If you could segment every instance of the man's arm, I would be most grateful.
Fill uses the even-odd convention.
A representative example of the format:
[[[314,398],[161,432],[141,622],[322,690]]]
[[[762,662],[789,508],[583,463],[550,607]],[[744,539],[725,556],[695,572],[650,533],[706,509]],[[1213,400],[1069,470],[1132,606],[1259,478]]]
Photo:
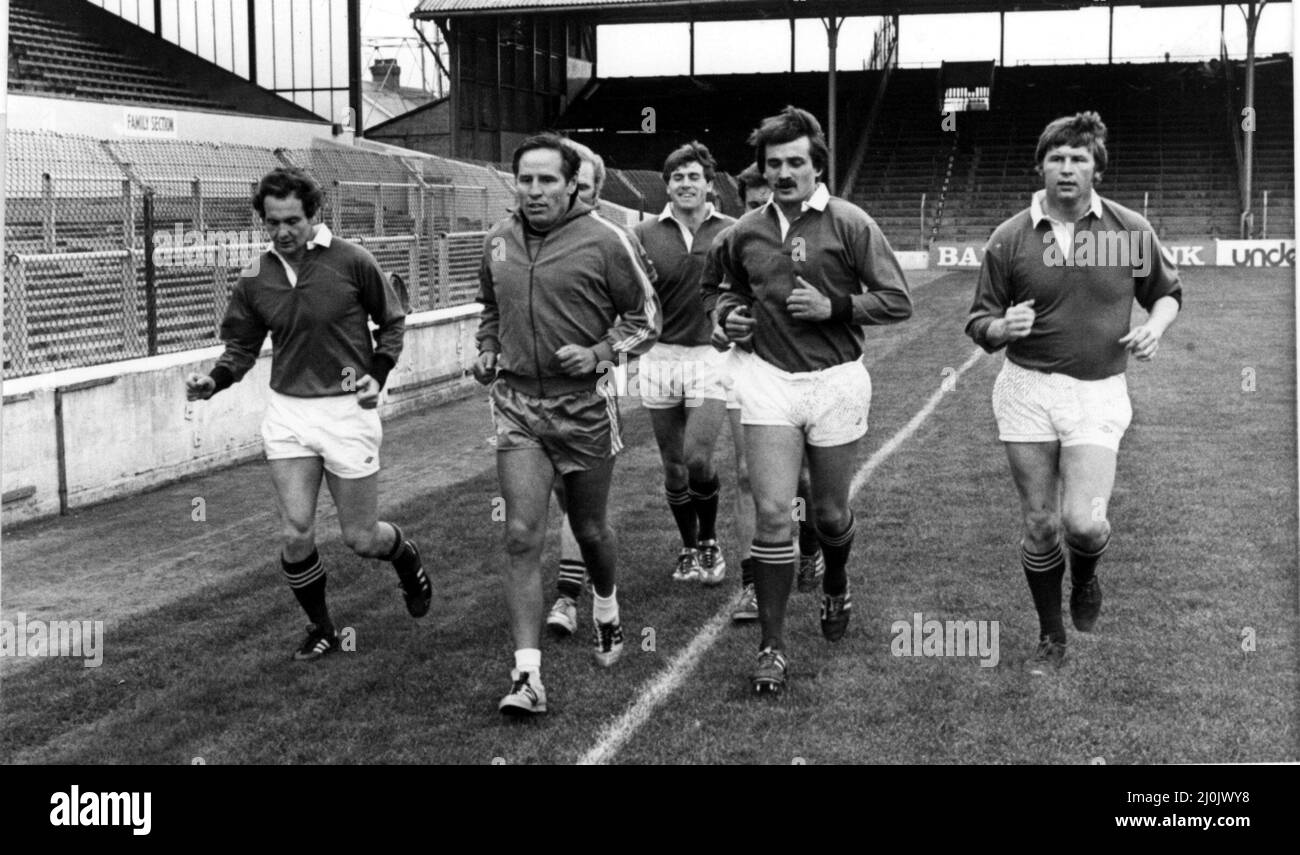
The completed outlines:
[[[1147,321],[1133,329],[1119,340],[1139,361],[1148,361],[1154,356],[1164,333],[1176,318],[1180,310],[1180,302],[1170,294],[1159,298],[1151,307]]]
[[[659,300],[649,272],[641,261],[642,252],[637,241],[628,231],[612,226],[617,242],[606,254],[606,282],[619,317],[615,323],[592,349],[598,362],[613,362],[617,354],[639,355],[648,351],[658,339],[662,326],[662,314]]]
[[[383,274],[374,258],[365,252],[358,260],[354,271],[362,304],[368,315],[378,328],[374,334],[375,344],[369,374],[377,383],[376,393],[383,388],[403,349],[405,325],[405,313],[400,296],[389,278]]]
[[[1017,306],[1011,306],[1011,287],[1000,252],[1002,244],[996,244],[991,240],[985,249],[972,306],[965,329],[974,342],[988,352],[994,352],[1007,344],[1013,334],[1018,338],[1024,325],[1023,310],[1028,309],[1030,327],[1033,319],[1032,300]],[[1027,335],[1028,327],[1022,333]]]
[[[719,233],[708,251],[701,276],[701,292],[705,310],[717,328],[727,331],[727,323],[730,315],[737,310],[743,309],[742,315],[747,315],[753,301],[753,295],[746,271],[736,258],[735,235],[735,225]],[[728,332],[729,337],[736,338]]]
[[[847,297],[832,297],[831,316],[844,318],[857,325],[876,325],[896,323],[911,318],[913,307],[905,276],[887,239],[874,221],[869,221],[860,233],[854,257],[857,262],[856,274],[867,291]]]
[[[490,265],[490,248],[485,238],[479,273],[480,285],[477,297],[478,302],[483,306],[480,316],[480,324],[476,336],[478,355],[473,370],[476,380],[484,384],[490,383],[495,376],[500,350],[499,332],[500,324],[500,315],[495,293],[495,286]]]
[[[256,362],[268,331],[260,316],[252,307],[247,296],[247,288],[253,280],[242,278],[236,282],[218,335],[227,347],[206,378],[198,378],[202,388],[196,388],[187,377],[187,385],[191,392],[191,399],[200,398],[206,399],[239,381]],[[210,381],[210,392],[208,386],[205,381]]]

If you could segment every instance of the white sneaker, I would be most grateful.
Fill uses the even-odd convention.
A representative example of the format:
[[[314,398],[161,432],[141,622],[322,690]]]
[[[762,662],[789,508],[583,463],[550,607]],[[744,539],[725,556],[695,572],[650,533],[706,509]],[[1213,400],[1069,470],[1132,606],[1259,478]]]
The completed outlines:
[[[505,715],[525,717],[547,712],[545,689],[537,673],[512,670],[511,677],[513,682],[511,691],[499,703],[499,711]]]
[[[759,616],[755,586],[751,584],[743,586],[741,595],[732,611],[731,618],[733,622],[744,622],[757,620]]]
[[[726,572],[726,562],[716,540],[710,540],[700,541],[698,549],[698,562],[700,566],[700,580],[704,586],[714,586],[719,584],[724,580]]]
[[[594,637],[595,643],[595,656],[597,663],[604,667],[610,667],[621,657],[624,639],[620,622],[603,623],[593,620],[595,629]]]
[[[560,596],[555,601],[546,619],[546,625],[553,633],[563,636],[573,635],[577,628],[577,605],[574,599],[564,596]]]
[[[699,555],[696,549],[684,546],[679,553],[674,571],[672,575],[672,580],[686,582],[699,580],[702,574],[702,570],[699,559]]]

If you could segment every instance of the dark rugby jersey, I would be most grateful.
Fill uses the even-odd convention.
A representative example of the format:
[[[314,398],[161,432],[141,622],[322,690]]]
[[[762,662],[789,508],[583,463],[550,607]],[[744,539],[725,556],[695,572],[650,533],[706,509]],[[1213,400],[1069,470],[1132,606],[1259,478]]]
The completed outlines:
[[[669,205],[658,218],[642,221],[633,228],[658,274],[655,283],[663,314],[663,328],[659,338],[660,343],[693,346],[708,345],[713,325],[701,300],[700,279],[708,252],[719,233],[737,221],[712,209],[693,236],[690,247],[686,245],[682,227],[671,215]]]
[[[406,316],[399,296],[366,249],[334,236],[321,224],[308,244],[293,284],[284,263],[271,249],[256,258],[235,284],[219,333],[227,347],[211,373],[218,391],[240,380],[255,363],[267,333],[271,334],[273,350],[270,387],[278,393],[298,397],[321,397],[355,393],[355,381],[368,374],[382,385],[401,354]],[[373,342],[368,320],[379,326]]]
[[[862,326],[895,323],[911,317],[912,305],[906,280],[889,244],[874,220],[857,206],[831,195],[821,184],[783,237],[775,201],[744,215],[717,239],[701,282],[707,309],[725,312],[736,306],[749,306],[756,321],[752,350],[766,361],[788,372],[815,371],[860,359],[866,338]],[[794,275],[799,275],[844,311],[823,321],[794,320],[785,305],[794,287]]]
[[[1048,221],[1036,204],[1000,224],[987,245],[966,332],[989,353],[997,349],[989,345],[988,328],[1013,305],[1033,298],[1036,317],[1029,336],[1001,345],[1007,347],[1007,358],[1025,368],[1068,375],[1081,380],[1096,380],[1123,373],[1129,353],[1118,341],[1129,332],[1134,299],[1148,312],[1162,296],[1183,300],[1177,268],[1163,257],[1152,227],[1140,214],[1101,197],[1098,204],[1076,224],[1074,254],[1069,265]]]

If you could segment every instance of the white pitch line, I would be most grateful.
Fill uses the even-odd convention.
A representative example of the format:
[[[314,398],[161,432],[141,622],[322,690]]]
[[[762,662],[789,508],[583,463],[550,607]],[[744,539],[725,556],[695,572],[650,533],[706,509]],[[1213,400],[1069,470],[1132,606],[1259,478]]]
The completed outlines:
[[[955,382],[985,353],[977,347],[954,374],[946,377],[940,387],[927,401],[911,420],[874,453],[855,475],[850,486],[850,501],[855,497],[875,471],[902,443],[908,440],[932,413],[940,401],[949,391],[945,386],[955,389]]]
[[[596,745],[577,761],[578,765],[600,765],[608,763],[649,718],[650,714],[679,687],[695,668],[701,658],[713,645],[730,619],[730,612],[734,604],[729,600],[701,629],[684,650],[677,654],[622,715],[602,731]],[[878,467],[909,439],[936,408],[939,402],[948,391],[944,386],[950,386],[983,356],[983,350],[976,349],[952,376],[944,378],[944,382],[919,411],[881,447],[877,449],[855,475],[850,486],[850,501],[854,498]]]

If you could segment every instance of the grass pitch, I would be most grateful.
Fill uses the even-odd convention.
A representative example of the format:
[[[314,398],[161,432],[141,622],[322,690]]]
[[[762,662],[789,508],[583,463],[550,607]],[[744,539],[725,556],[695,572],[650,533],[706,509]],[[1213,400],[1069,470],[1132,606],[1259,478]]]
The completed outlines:
[[[1001,356],[983,357],[945,394],[931,417],[876,472],[854,502],[860,531],[850,565],[856,607],[848,636],[833,646],[819,636],[816,596],[793,594],[788,620],[791,691],[777,703],[749,697],[746,678],[758,639],[755,626],[727,627],[671,693],[609,759],[631,763],[1165,763],[1297,760],[1297,461],[1294,283],[1289,271],[1185,270],[1186,307],[1153,363],[1129,365],[1135,418],[1123,445],[1110,513],[1115,536],[1100,569],[1107,600],[1096,634],[1070,633],[1071,664],[1054,678],[1030,678],[1021,667],[1036,642],[1037,624],[1016,555],[1016,500],[988,401]],[[435,581],[435,607],[423,622],[407,618],[389,567],[355,559],[340,545],[324,499],[320,536],[336,622],[354,631],[356,650],[307,665],[288,661],[304,620],[278,573],[269,486],[261,463],[5,534],[5,612],[108,621],[103,666],[88,669],[72,658],[5,664],[0,692],[0,761],[27,763],[409,763],[568,763],[583,757],[736,592],[739,566],[731,524],[732,450],[725,428],[716,453],[724,485],[721,526],[732,578],[712,590],[669,581],[676,543],[648,418],[639,408],[625,407],[627,451],[619,461],[611,510],[620,539],[620,598],[628,647],[613,670],[594,665],[585,627],[574,639],[544,642],[543,674],[552,712],[536,722],[507,722],[495,711],[513,661],[497,571],[504,558],[490,500],[498,494],[486,408],[477,399],[398,419],[388,424],[382,512],[420,540]],[[908,421],[975,347],[962,334],[974,273],[919,276],[913,320],[867,333],[875,392],[863,461]],[[981,668],[976,658],[894,656],[891,625],[918,613],[926,619],[998,621],[999,664]],[[197,491],[208,491],[211,526],[181,524]],[[151,573],[158,577],[128,599],[112,587]],[[545,564],[554,578],[554,537]]]

